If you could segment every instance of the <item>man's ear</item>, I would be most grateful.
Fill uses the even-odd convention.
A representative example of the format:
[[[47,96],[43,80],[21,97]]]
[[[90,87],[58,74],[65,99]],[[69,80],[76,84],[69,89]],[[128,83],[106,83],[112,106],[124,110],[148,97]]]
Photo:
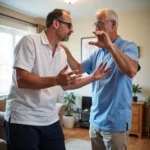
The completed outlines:
[[[112,20],[112,27],[115,28],[116,28],[116,21]]]
[[[57,20],[53,20],[53,26],[56,30],[57,29],[59,28],[59,22]]]

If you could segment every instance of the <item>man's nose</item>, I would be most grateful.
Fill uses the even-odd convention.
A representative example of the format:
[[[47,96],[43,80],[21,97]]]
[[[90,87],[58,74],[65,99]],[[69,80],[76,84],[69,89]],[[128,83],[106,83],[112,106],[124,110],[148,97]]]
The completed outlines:
[[[99,28],[101,27],[97,26],[95,27],[95,31],[97,31],[101,29]]]
[[[72,28],[70,30],[72,34],[74,31],[74,29]]]

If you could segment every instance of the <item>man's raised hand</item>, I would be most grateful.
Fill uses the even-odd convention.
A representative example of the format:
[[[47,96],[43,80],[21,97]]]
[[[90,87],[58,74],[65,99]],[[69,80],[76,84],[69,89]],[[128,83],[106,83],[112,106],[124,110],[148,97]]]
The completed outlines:
[[[64,86],[70,85],[76,82],[76,80],[80,78],[82,75],[81,74],[75,75],[78,71],[79,70],[75,70],[68,73],[69,72],[66,72],[68,68],[68,65],[67,65],[63,68],[65,69],[62,69],[58,75],[57,74],[56,81],[57,85]]]

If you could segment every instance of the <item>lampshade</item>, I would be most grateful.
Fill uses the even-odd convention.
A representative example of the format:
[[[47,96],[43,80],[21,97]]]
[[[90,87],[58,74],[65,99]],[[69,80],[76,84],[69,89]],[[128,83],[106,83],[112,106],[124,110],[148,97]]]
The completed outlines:
[[[68,4],[72,4],[76,2],[78,0],[63,0]]]

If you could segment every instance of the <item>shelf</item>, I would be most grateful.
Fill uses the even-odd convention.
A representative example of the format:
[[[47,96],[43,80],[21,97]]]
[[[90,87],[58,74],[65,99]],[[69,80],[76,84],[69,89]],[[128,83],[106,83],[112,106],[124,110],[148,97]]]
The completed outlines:
[[[78,121],[77,123],[76,121],[76,127],[77,125],[82,126],[89,127],[90,125],[90,123],[88,122],[82,122]]]
[[[81,110],[77,110],[79,111],[74,111],[74,113],[85,114],[90,114],[90,111],[86,111],[88,112]]]
[[[75,122],[75,126],[79,125],[80,126],[89,127],[90,123],[89,122],[90,111],[85,111],[81,109],[79,109],[76,111],[73,112],[80,115],[80,119],[79,120]]]

